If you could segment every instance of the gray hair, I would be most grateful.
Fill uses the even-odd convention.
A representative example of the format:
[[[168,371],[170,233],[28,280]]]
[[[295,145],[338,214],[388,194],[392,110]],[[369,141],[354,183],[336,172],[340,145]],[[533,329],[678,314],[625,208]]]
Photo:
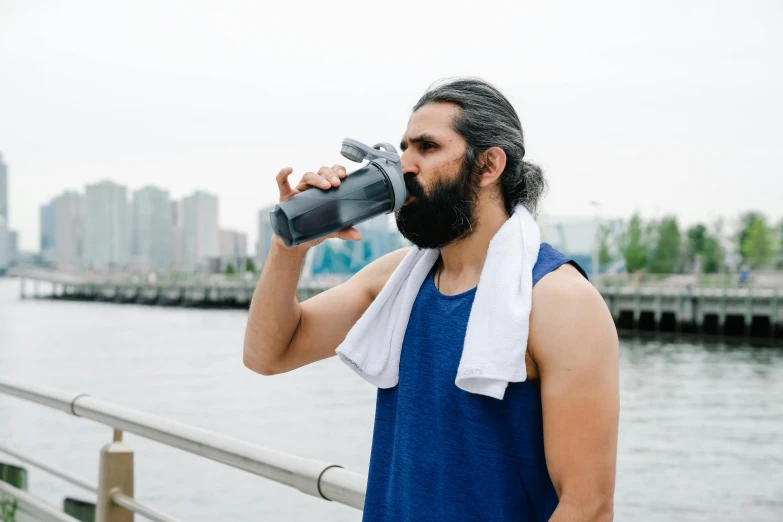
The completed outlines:
[[[453,103],[462,109],[454,120],[453,129],[467,141],[465,160],[471,172],[481,172],[485,166],[478,164],[480,154],[492,147],[500,147],[506,154],[506,166],[500,177],[500,188],[506,213],[511,216],[517,205],[522,204],[535,216],[547,185],[540,167],[523,160],[525,153],[523,134],[521,123],[512,105],[499,90],[487,82],[478,78],[457,78],[433,84],[413,108],[414,112],[427,103]]]

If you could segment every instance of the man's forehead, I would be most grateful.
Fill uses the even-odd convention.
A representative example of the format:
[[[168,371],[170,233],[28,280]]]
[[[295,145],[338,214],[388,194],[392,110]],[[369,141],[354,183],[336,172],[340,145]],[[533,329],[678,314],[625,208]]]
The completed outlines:
[[[452,125],[459,109],[456,105],[443,103],[428,103],[420,108],[411,115],[406,131],[403,137],[404,142],[418,137],[424,135],[435,137],[445,137],[455,134]]]

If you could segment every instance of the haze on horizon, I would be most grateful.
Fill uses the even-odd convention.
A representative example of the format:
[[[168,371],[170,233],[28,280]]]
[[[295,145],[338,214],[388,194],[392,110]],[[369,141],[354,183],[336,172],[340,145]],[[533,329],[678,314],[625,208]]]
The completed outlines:
[[[0,151],[9,168],[10,226],[19,231],[21,250],[39,250],[39,206],[66,189],[82,191],[85,184],[109,179],[135,190],[149,183],[170,190],[173,199],[200,189],[219,195],[220,226],[247,232],[251,252],[257,235],[257,211],[278,199],[274,176],[282,166],[294,167],[293,182],[306,171],[345,160],[338,154],[342,137],[398,143],[413,104],[435,79],[460,75],[477,75],[494,83],[512,100],[523,123],[529,160],[543,165],[551,187],[542,208],[549,215],[594,215],[590,200],[600,201],[602,217],[629,217],[636,209],[649,218],[675,213],[683,224],[735,217],[744,210],[761,210],[773,221],[783,218],[783,160],[777,150],[783,139],[783,69],[779,66],[783,39],[783,4],[774,1],[548,2],[487,2],[480,8],[469,2],[398,2],[387,8],[356,1],[342,3],[159,1],[144,0],[120,5],[92,0],[68,4],[6,0],[0,4]]]

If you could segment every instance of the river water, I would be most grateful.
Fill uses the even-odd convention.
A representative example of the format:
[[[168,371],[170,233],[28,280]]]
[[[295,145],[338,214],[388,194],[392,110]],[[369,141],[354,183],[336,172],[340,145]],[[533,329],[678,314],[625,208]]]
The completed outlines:
[[[374,390],[335,358],[281,376],[261,377],[244,368],[241,357],[246,312],[19,299],[19,281],[0,279],[0,375],[75,391],[235,437],[276,450],[332,462],[362,474],[367,474],[374,416]],[[623,340],[621,344],[621,415],[615,512],[618,521],[783,521],[783,348],[714,343]],[[298,491],[127,433],[125,439],[135,450],[137,497],[184,521],[360,521],[360,511],[304,495]],[[99,449],[112,437],[112,429],[8,396],[0,396],[0,443],[97,483]],[[60,505],[65,496],[94,500],[87,494],[39,470],[30,469],[30,491]],[[0,460],[15,462],[2,454]]]

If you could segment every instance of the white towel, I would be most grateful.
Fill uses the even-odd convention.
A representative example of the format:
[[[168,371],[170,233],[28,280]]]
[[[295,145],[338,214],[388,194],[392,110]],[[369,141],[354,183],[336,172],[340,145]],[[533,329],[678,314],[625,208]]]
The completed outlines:
[[[527,345],[532,297],[532,270],[537,260],[540,243],[540,230],[528,210],[520,205],[491,240],[470,313],[462,354],[455,382],[462,390],[501,399],[509,382],[520,382],[526,379],[525,353]],[[382,388],[397,386],[402,345],[414,301],[424,280],[439,257],[439,250],[413,247],[393,273],[375,300],[352,328],[336,351],[340,358],[369,383]]]

